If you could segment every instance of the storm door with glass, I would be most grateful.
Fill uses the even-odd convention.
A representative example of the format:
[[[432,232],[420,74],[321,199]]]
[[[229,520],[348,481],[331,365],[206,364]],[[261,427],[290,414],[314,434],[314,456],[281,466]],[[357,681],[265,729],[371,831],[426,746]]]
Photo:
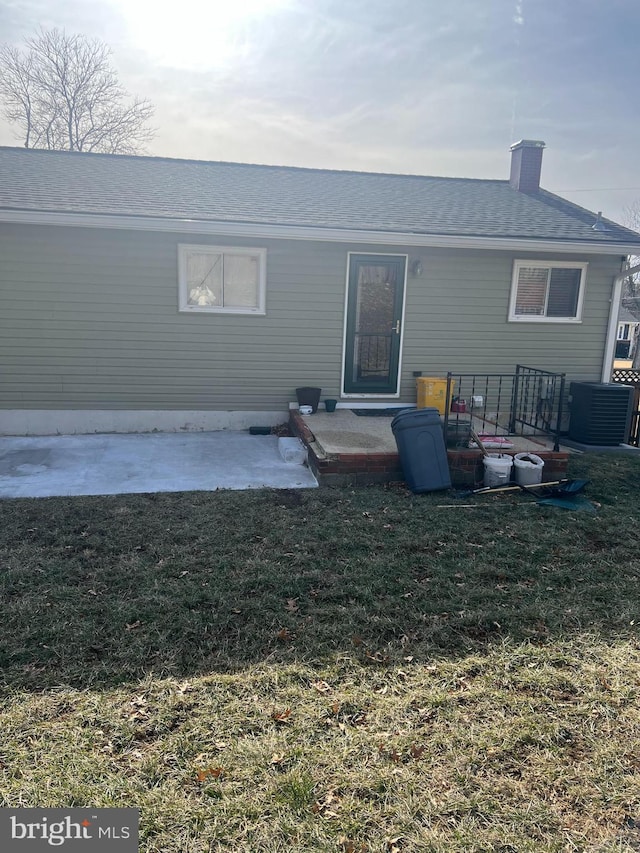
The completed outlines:
[[[345,351],[345,368],[344,393],[395,394],[398,390],[398,376],[404,295],[406,258],[402,256],[351,255],[349,267]]]

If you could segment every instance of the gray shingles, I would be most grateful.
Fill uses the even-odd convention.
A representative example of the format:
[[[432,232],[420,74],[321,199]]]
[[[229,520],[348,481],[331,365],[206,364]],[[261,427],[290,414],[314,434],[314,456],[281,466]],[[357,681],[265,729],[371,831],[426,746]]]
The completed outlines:
[[[0,209],[111,214],[211,221],[292,225],[423,234],[573,240],[597,243],[640,243],[640,235],[607,220],[608,231],[592,231],[595,214],[543,190],[533,195],[514,191],[507,181],[367,173],[158,158],[68,153],[0,147]]]
[[[638,322],[640,319],[640,299],[637,297],[623,297],[618,318],[619,322]]]

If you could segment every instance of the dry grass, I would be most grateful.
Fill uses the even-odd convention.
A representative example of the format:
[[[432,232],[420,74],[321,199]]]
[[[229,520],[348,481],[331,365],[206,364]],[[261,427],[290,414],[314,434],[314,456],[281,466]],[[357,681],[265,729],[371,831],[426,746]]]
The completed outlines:
[[[629,457],[593,457],[576,460],[573,473],[593,478],[588,494],[602,505],[598,516],[538,508],[523,497],[477,498],[479,509],[437,510],[443,496],[413,497],[401,490],[377,489],[19,501],[0,503],[3,617],[0,629],[3,687],[0,751],[0,802],[4,805],[127,805],[141,808],[142,851],[172,853],[215,851],[545,851],[630,851],[640,849],[640,645],[637,637],[640,567],[637,554],[637,461]]]

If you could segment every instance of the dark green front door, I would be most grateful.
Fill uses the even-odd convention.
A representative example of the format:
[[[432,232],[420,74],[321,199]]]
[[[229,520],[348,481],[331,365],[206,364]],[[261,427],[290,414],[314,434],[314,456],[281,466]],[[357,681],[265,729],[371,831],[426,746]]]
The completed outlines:
[[[346,331],[344,393],[393,394],[397,393],[406,260],[404,257],[375,255],[351,255],[349,268]]]

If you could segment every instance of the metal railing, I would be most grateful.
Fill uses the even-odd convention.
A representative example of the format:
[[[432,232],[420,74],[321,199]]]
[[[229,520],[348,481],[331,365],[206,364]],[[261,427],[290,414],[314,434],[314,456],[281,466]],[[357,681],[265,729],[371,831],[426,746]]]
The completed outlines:
[[[632,409],[632,414],[629,433],[627,440],[629,444],[636,447],[640,446],[640,371],[630,369],[613,369],[611,380],[614,383],[619,383],[634,386],[634,391]]]
[[[476,433],[490,434],[496,438],[519,435],[544,435],[554,438],[554,450],[558,451],[565,399],[565,375],[517,364],[514,374],[467,374],[448,372],[447,377],[447,403],[445,407],[444,426],[446,435],[463,433],[465,424],[472,426]]]

